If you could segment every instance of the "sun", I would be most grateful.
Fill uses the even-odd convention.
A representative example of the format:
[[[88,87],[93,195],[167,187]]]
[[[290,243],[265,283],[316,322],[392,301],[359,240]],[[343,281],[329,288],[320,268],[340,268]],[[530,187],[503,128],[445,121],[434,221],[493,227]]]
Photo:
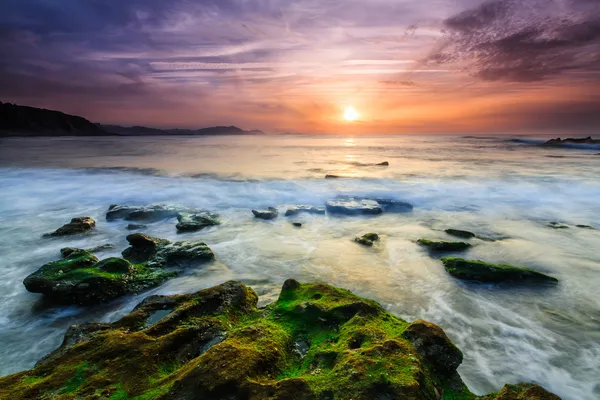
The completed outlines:
[[[351,122],[356,120],[359,118],[359,114],[358,113],[352,106],[349,106],[345,108],[344,113],[344,120]]]

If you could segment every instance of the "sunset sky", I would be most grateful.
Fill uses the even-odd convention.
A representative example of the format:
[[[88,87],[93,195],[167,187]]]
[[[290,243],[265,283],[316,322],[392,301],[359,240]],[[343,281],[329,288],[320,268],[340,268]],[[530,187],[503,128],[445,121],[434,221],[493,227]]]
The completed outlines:
[[[232,125],[269,132],[360,133],[550,132],[565,135],[572,133],[597,133],[600,128],[600,0],[501,0],[484,2],[477,0],[216,0],[212,1],[158,0],[1,0],[0,5],[0,101],[49,108],[83,116],[95,122],[114,124],[196,128],[215,125]],[[346,108],[353,107],[359,115],[354,123],[343,120]]]

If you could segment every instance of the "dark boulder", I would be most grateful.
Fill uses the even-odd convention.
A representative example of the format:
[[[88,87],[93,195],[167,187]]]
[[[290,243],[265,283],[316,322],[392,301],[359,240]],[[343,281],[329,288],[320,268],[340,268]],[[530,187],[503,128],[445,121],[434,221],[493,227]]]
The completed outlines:
[[[383,213],[383,209],[379,203],[373,200],[360,199],[360,198],[345,197],[327,201],[326,206],[327,212],[331,214],[346,215],[378,215]]]
[[[425,358],[436,369],[448,373],[454,372],[462,362],[463,358],[463,354],[451,341],[442,329],[438,326],[432,323],[422,320],[417,320],[409,325],[404,332],[403,335],[406,339],[410,340],[421,356]]]
[[[377,162],[376,166],[388,166],[390,165],[389,162],[385,161],[384,162],[378,163]]]
[[[373,246],[374,242],[380,240],[379,236],[375,233],[368,233],[360,237],[356,237],[354,240],[358,243],[369,247]]]
[[[471,244],[463,242],[451,242],[438,240],[420,239],[416,243],[422,246],[433,252],[453,252],[462,251],[467,249],[471,247]]]
[[[137,221],[154,222],[169,218],[177,217],[178,214],[183,212],[192,213],[198,213],[203,211],[174,206],[159,204],[158,205],[142,206],[111,205],[107,211],[106,218],[108,221],[112,221],[122,219],[129,221]]]
[[[286,210],[285,216],[294,216],[302,213],[313,214],[323,215],[326,211],[324,207],[320,207],[305,205],[297,205],[288,207],[287,212]]]

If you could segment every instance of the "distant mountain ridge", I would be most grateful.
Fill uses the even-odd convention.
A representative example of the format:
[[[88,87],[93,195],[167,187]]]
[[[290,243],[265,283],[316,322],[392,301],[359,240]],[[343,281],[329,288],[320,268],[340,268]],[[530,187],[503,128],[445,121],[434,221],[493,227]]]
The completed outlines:
[[[221,126],[197,129],[159,129],[140,126],[126,127],[115,125],[108,125],[93,123],[82,117],[67,114],[57,111],[0,102],[0,137],[19,136],[155,136],[164,135],[169,136],[180,135],[193,136],[216,135],[245,135],[260,134],[264,132],[257,130],[247,131],[234,126]]]

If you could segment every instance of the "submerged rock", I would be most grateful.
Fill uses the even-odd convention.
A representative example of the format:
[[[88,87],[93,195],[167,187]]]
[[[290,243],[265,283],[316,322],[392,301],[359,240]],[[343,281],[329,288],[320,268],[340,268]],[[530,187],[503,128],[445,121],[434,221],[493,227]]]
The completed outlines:
[[[558,283],[557,279],[531,269],[517,267],[508,265],[498,264],[492,264],[477,260],[468,260],[452,257],[446,257],[441,259],[445,268],[449,273],[457,278],[467,280],[475,280],[485,282],[513,282],[536,283]]]
[[[594,230],[596,229],[592,226],[588,225],[576,225],[577,228],[585,229],[589,229]]]
[[[204,212],[199,214],[181,213],[177,214],[178,223],[176,226],[178,232],[192,232],[197,231],[206,227],[212,226],[219,225],[218,215],[212,213]]]
[[[131,221],[139,221],[154,222],[169,218],[174,218],[180,213],[184,212],[191,213],[197,213],[203,211],[181,207],[158,204],[159,205],[141,206],[110,205],[105,218],[109,221],[112,221],[120,219]]]
[[[66,224],[59,228],[55,231],[44,235],[46,237],[51,237],[64,236],[85,233],[91,231],[95,227],[96,223],[94,219],[90,217],[77,217],[72,219],[70,223]]]
[[[549,140],[543,144],[549,146],[558,146],[568,144],[600,144],[600,140],[594,140],[590,136],[583,138],[568,138],[564,139],[558,138]]]
[[[302,227],[302,223],[298,222],[294,222],[292,223],[294,227],[298,227],[298,228]]]
[[[380,197],[370,198],[356,197],[340,196],[335,199],[329,200],[326,204],[327,212],[332,214],[355,215],[378,215],[384,212],[397,213],[411,212],[413,208],[411,204],[391,198],[384,198]]]
[[[549,222],[547,226],[554,229],[569,229],[569,226],[562,224],[558,222]]]
[[[141,234],[133,234],[126,237],[132,246],[121,253],[125,259],[114,257],[99,261],[96,256],[85,250],[68,248],[62,249],[63,259],[46,264],[25,279],[24,284],[28,291],[42,294],[52,302],[71,304],[91,304],[108,301],[127,294],[136,293],[161,284],[166,280],[177,275],[183,268],[214,258],[214,254],[203,242],[171,242]]]
[[[390,165],[389,162],[385,161],[380,163],[374,164],[377,166],[388,166]]]
[[[145,229],[149,226],[142,224],[128,224],[126,228],[128,230],[138,230]]]
[[[289,279],[284,285],[278,300],[261,311],[257,307],[258,295],[240,282],[230,282],[192,294],[148,297],[129,314],[114,323],[89,323],[69,328],[60,347],[39,362],[33,369],[0,378],[0,397],[18,400],[55,397],[62,394],[70,398],[116,398],[172,399],[289,400],[353,399],[358,400],[391,399],[432,400],[445,399],[477,399],[462,381],[456,370],[462,360],[462,355],[439,326],[423,321],[407,322],[389,313],[377,303],[354,295],[348,291],[322,284],[303,284]],[[556,396],[533,384],[508,385],[499,393],[483,397],[490,400],[522,399],[557,400]],[[513,397],[524,393],[531,397]]]
[[[354,215],[378,215],[383,213],[383,209],[377,201],[349,197],[347,198],[339,198],[335,200],[327,201],[326,206],[327,212],[331,214]]]
[[[453,236],[468,239],[473,238],[477,235],[469,231],[454,229],[446,229],[445,232],[450,235]]]
[[[367,233],[361,237],[357,237],[353,240],[358,243],[369,247],[373,246],[374,242],[379,240],[379,236],[375,233]]]
[[[462,251],[467,249],[471,247],[471,244],[463,242],[451,242],[438,240],[420,239],[416,242],[420,245],[428,248],[428,250],[435,252],[451,252]]]
[[[278,215],[278,211],[277,209],[273,207],[269,207],[268,209],[264,210],[252,210],[253,215],[254,214],[255,218],[266,220],[270,220],[275,219]]]
[[[288,216],[294,216],[303,213],[312,214],[316,214],[321,215],[325,214],[325,209],[324,207],[320,207],[305,205],[298,205],[294,206],[290,206],[287,210],[285,214],[286,218]]]

